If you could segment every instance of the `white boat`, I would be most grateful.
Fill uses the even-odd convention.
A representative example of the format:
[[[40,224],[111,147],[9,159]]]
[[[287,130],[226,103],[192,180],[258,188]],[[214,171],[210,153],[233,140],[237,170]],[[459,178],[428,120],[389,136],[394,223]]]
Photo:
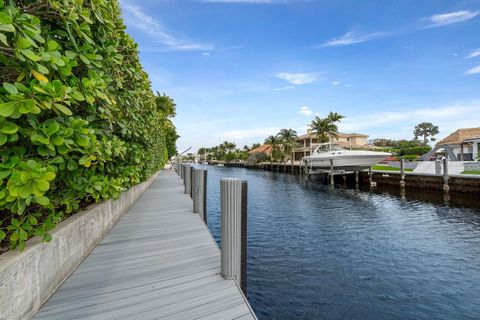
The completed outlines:
[[[335,144],[323,143],[316,147],[310,156],[303,157],[302,161],[308,168],[317,169],[330,169],[332,164],[335,170],[358,170],[367,168],[381,161],[392,154],[391,153],[360,150],[345,150]]]

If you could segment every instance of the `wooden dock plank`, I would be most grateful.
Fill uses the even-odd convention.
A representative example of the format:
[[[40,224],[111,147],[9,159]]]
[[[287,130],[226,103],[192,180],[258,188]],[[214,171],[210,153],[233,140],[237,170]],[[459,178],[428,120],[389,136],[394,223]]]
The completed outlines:
[[[210,233],[198,215],[192,213],[192,203],[190,197],[183,193],[184,187],[177,175],[171,171],[162,171],[159,176],[142,196],[38,312],[35,319],[231,319],[256,319],[235,281],[223,279],[220,274],[220,253]]]

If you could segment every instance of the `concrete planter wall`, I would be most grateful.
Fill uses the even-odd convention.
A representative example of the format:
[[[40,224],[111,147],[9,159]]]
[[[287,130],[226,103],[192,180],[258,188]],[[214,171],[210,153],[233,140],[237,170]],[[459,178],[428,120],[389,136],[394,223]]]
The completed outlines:
[[[135,202],[155,179],[158,174],[154,174],[149,180],[131,188],[122,194],[119,199],[106,201],[92,205],[86,210],[64,220],[51,233],[54,239],[49,243],[42,243],[40,239],[36,237],[29,240],[24,251],[10,251],[0,256],[0,320],[29,319],[34,316],[39,309],[62,283],[76,268],[121,217]]]

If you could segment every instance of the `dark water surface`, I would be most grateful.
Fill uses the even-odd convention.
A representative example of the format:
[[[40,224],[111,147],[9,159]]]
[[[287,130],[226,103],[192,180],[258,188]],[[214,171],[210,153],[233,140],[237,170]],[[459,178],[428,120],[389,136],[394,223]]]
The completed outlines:
[[[248,298],[259,319],[480,319],[480,200],[478,195],[464,199],[453,196],[447,204],[440,193],[429,194],[418,190],[409,192],[404,196],[388,193],[374,193],[340,188],[333,190],[320,184],[306,181],[298,176],[234,168],[208,167],[208,220],[210,229],[218,242],[220,235],[219,183],[221,177],[237,177],[249,182],[248,228]],[[470,208],[462,207],[465,202]]]

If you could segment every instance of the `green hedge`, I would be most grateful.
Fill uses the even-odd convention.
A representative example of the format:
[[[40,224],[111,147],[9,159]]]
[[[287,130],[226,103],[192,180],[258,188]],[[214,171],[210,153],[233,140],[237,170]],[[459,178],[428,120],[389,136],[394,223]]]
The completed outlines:
[[[139,61],[137,46],[125,32],[118,2],[109,0],[62,0],[12,1],[0,0],[0,158],[0,238],[2,246],[23,248],[28,237],[37,235],[49,242],[51,238],[49,232],[58,222],[92,202],[119,196],[122,191],[145,180],[164,165],[168,155],[165,132],[169,129],[170,148],[177,135],[168,117],[175,115],[174,104],[170,98],[153,94],[148,78]]]
[[[430,151],[431,149],[431,147],[427,146],[422,146],[418,147],[413,147],[400,149],[399,152],[400,155],[417,155],[419,156],[424,154]]]

